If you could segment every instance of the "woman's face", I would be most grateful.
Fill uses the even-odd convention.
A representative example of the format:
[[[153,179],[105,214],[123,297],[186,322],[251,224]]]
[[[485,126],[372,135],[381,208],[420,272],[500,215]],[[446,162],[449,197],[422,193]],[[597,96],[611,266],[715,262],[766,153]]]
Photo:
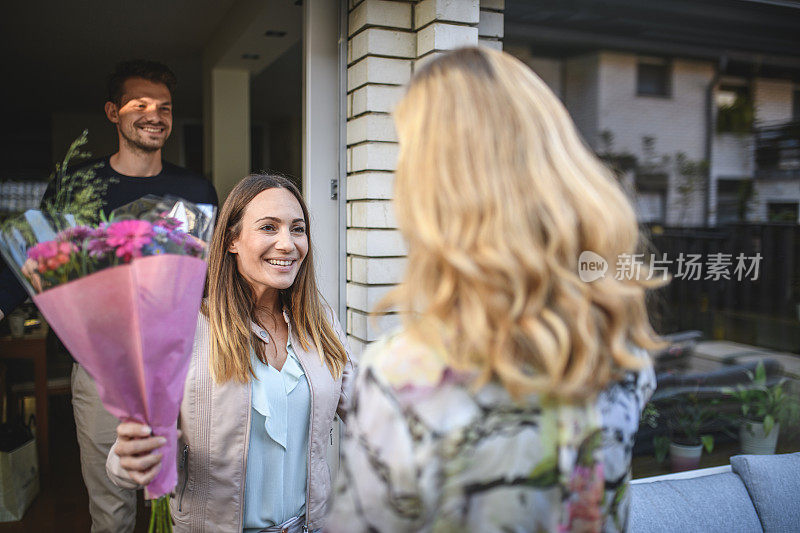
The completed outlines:
[[[287,289],[292,285],[308,252],[308,237],[306,233],[306,222],[299,202],[290,191],[282,188],[272,188],[263,191],[253,198],[245,209],[241,223],[241,231],[239,237],[231,243],[228,251],[236,255],[238,270],[240,274],[254,289],[259,296],[269,289]]]

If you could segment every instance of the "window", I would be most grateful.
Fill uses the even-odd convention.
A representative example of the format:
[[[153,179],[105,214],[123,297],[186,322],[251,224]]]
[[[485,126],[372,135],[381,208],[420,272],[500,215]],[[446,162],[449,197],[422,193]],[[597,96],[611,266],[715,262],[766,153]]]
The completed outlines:
[[[666,223],[666,203],[668,176],[663,173],[638,173],[636,176],[636,186],[635,204],[638,220],[643,223]]]
[[[640,58],[637,67],[637,94],[640,96],[652,96],[669,97],[671,94],[671,65],[666,59],[650,58]]]
[[[770,222],[778,222],[797,223],[799,206],[798,202],[768,202],[767,207],[768,212],[767,219]]]
[[[721,84],[717,90],[715,96],[717,111],[717,117],[716,124],[718,133],[751,133],[755,116],[753,103],[748,86],[744,84]]]
[[[752,195],[752,180],[748,179],[719,179],[717,182],[717,207],[716,212],[717,224],[721,225],[740,222],[746,220],[748,208],[748,203]]]

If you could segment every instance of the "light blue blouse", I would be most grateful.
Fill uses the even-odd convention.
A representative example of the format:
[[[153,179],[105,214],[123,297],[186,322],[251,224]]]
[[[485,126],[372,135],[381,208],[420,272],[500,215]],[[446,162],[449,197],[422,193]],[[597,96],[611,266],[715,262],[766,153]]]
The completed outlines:
[[[244,495],[245,499],[243,528],[245,533],[255,533],[266,527],[280,524],[289,519],[305,513],[307,474],[308,436],[310,412],[310,389],[304,372],[290,342],[287,342],[287,359],[280,371],[260,361],[251,353],[255,375],[252,385],[252,409]]]

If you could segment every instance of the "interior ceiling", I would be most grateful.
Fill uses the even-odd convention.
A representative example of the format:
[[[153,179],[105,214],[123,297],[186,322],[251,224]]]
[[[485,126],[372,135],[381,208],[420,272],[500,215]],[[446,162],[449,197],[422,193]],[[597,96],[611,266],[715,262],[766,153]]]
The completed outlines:
[[[12,112],[34,113],[41,116],[59,112],[99,112],[105,100],[105,78],[117,61],[133,58],[148,58],[166,63],[177,75],[179,83],[175,98],[175,112],[178,116],[199,118],[202,113],[201,73],[204,47],[230,23],[243,5],[252,12],[254,5],[269,13],[252,17],[236,39],[230,42],[226,55],[220,59],[223,63],[244,53],[259,53],[262,58],[257,70],[262,70],[272,61],[299,40],[303,9],[296,0],[135,0],[86,0],[67,2],[51,0],[46,2],[4,2],[0,26],[0,55],[5,73],[1,91]],[[263,37],[264,30],[289,30],[283,38]],[[257,19],[265,28],[252,24]],[[238,51],[242,45],[249,49]]]

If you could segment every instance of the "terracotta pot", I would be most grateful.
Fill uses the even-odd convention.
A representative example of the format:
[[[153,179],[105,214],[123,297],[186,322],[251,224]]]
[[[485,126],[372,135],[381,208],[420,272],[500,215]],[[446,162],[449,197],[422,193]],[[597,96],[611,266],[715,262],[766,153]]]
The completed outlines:
[[[742,454],[752,454],[769,455],[775,453],[780,427],[780,423],[775,423],[769,434],[765,436],[763,423],[745,420],[740,427],[740,443]]]
[[[696,469],[699,465],[703,448],[702,444],[692,446],[677,444],[671,441],[670,446],[670,460],[673,473],[677,472]]]

